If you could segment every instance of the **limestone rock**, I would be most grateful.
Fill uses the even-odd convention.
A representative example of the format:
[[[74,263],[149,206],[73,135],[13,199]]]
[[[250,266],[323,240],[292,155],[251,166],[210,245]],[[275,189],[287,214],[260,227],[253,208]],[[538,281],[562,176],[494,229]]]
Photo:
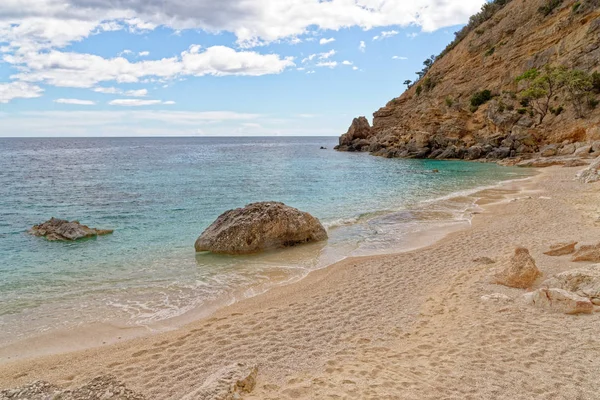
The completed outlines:
[[[598,10],[597,1],[588,0],[577,3],[577,12],[566,10],[576,1],[564,2],[552,13],[541,18],[539,10],[548,6],[549,0],[529,0],[525,2],[512,0],[493,3],[502,5],[479,26],[476,21],[481,15],[473,19],[472,29],[463,30],[457,40],[438,56],[425,75],[401,94],[373,113],[373,121],[369,136],[371,152],[377,155],[399,157],[456,158],[497,160],[542,152],[544,156],[568,155],[575,154],[581,158],[600,151],[600,144],[592,143],[591,152],[587,152],[585,141],[600,141],[600,107],[585,110],[585,118],[578,118],[566,92],[558,91],[551,101],[551,110],[540,123],[540,116],[531,107],[522,104],[521,93],[527,87],[524,82],[517,84],[515,79],[530,68],[542,69],[546,65],[562,65],[589,73],[596,71],[600,58]],[[470,99],[481,90],[490,90],[494,98],[475,109],[470,107]],[[421,151],[413,151],[414,134],[425,135]],[[401,150],[393,153],[380,153],[376,144]],[[339,149],[356,151],[351,142],[340,144]],[[493,51],[493,55],[485,55],[489,51]]]
[[[553,288],[542,288],[524,295],[527,303],[534,306],[553,311],[569,314],[592,313],[594,310],[594,306],[588,298],[582,297],[574,293],[569,292],[565,290]]]
[[[196,252],[207,251],[225,254],[249,254],[271,249],[287,247],[305,243],[321,241],[327,239],[327,232],[318,220],[310,214],[288,206],[279,202],[262,202],[250,204],[245,207],[227,211],[217,218],[201,235],[195,243]]]
[[[130,389],[111,375],[104,375],[95,378],[87,384],[73,389],[66,389],[62,390],[56,386],[44,381],[37,381],[19,388],[0,391],[0,400],[88,400],[92,399],[113,400],[145,400],[145,396]]]
[[[557,288],[573,292],[580,296],[588,298],[594,303],[598,303],[600,300],[600,264],[596,264],[588,266],[574,269],[563,272],[552,277],[542,283],[542,286],[550,288]]]
[[[369,139],[371,136],[371,128],[369,123],[367,119],[363,116],[353,119],[352,123],[347,132],[340,137],[339,142],[338,150],[342,150],[345,148],[348,150],[361,150],[362,147],[369,146],[369,142],[365,139]],[[361,142],[361,146],[357,148],[353,146],[362,140],[366,141]]]
[[[571,159],[564,162],[563,167],[569,168],[570,167],[576,167],[585,166],[589,164],[585,161],[580,159]]]
[[[181,398],[181,400],[234,400],[239,399],[242,394],[250,393],[255,388],[258,371],[258,366],[251,366],[241,363],[236,363],[227,366],[215,372],[207,378],[201,387]]]
[[[545,255],[554,256],[559,256],[571,254],[575,252],[575,247],[578,242],[572,241],[573,242],[558,243],[550,246],[550,250],[544,253]]]
[[[600,155],[591,163],[589,167],[585,169],[578,174],[578,178],[580,182],[587,183],[591,183],[596,182],[600,180]]]
[[[515,249],[514,255],[508,259],[503,263],[502,268],[493,278],[493,283],[501,284],[505,286],[517,288],[530,288],[537,278],[541,276],[541,273],[536,266],[535,261],[531,256],[526,248],[519,247]]]
[[[481,300],[487,302],[493,301],[494,302],[509,302],[513,300],[508,296],[504,294],[500,293],[493,293],[491,294],[481,296]]]
[[[585,158],[589,157],[592,150],[591,151],[592,147],[591,145],[583,145],[575,150],[574,154],[576,157],[580,157]]]
[[[556,144],[552,144],[544,147],[541,151],[541,156],[544,157],[549,157],[557,155],[558,151],[558,147]],[[574,152],[574,148],[573,146],[573,150]]]
[[[593,262],[600,262],[600,243],[596,245],[583,245],[573,254],[572,259],[573,262],[580,262],[584,261]]]
[[[35,236],[45,237],[48,241],[72,241],[84,238],[94,237],[100,235],[104,235],[113,233],[113,230],[105,230],[93,228],[81,224],[77,221],[70,221],[54,218],[54,217],[49,220],[41,224],[34,226],[27,232]]]

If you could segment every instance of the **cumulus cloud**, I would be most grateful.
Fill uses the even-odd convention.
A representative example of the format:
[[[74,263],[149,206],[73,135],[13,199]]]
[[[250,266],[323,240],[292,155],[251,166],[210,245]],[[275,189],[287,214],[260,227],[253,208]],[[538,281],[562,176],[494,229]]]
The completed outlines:
[[[43,89],[38,86],[23,82],[17,82],[12,82],[4,83],[0,82],[0,103],[7,103],[12,100],[16,98],[34,98],[39,97],[43,94]]]
[[[358,48],[360,50],[358,51],[365,52],[366,48],[366,45],[364,41],[360,41]]]
[[[202,51],[199,46],[192,46],[179,56],[157,60],[148,60],[132,62],[122,57],[107,59],[97,55],[52,50],[47,52],[7,55],[3,60],[22,70],[13,77],[24,82],[40,82],[61,87],[92,88],[101,82],[114,81],[121,83],[138,83],[144,78],[172,79],[179,76],[202,76],[206,75],[221,76],[234,75],[257,76],[280,73],[287,68],[295,66],[292,57],[283,58],[275,54],[261,54],[251,51],[239,51],[223,46],[214,46]],[[94,90],[106,93],[109,89],[95,88]]]
[[[141,106],[160,105],[162,104],[167,105],[171,105],[176,103],[172,101],[151,100],[133,99],[114,99],[107,104],[112,105],[119,106],[136,107]]]
[[[396,55],[392,57],[392,59],[399,60],[406,60],[409,58],[402,56],[396,56]]]
[[[158,26],[165,26],[175,30],[200,29],[210,32],[228,31],[235,34],[240,45],[252,46],[304,34],[311,29],[324,30],[337,30],[356,26],[365,29],[371,29],[377,27],[418,25],[426,32],[467,22],[469,16],[478,11],[485,0],[428,0],[414,1],[358,0],[351,1],[339,0],[326,1],[316,0],[263,0],[259,1],[231,0],[200,0],[194,1],[166,0],[13,0],[0,3],[0,20],[21,24],[27,20],[28,30],[34,30],[35,35],[47,41],[69,41],[78,40],[100,30],[113,30],[125,27],[132,31],[151,30]],[[54,23],[54,29],[35,28],[34,17],[45,25]],[[64,25],[59,29],[64,21],[70,21],[68,26]],[[13,31],[9,24],[8,30]]]
[[[73,99],[64,98],[60,98],[55,100],[54,101],[54,102],[62,104],[79,105],[94,105],[97,104],[93,101],[89,100]]]
[[[149,56],[150,52],[148,51],[141,51],[143,52],[139,52],[138,55],[138,56],[143,57]]]
[[[335,40],[335,38],[321,38],[319,42],[320,45],[323,45],[334,42]]]
[[[349,65],[347,66],[353,65],[353,62],[346,60],[342,61],[343,66],[344,65]]]

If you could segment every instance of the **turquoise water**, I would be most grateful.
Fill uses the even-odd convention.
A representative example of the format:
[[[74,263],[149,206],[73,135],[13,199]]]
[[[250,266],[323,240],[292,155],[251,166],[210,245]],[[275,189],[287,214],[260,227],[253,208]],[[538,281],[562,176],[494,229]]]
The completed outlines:
[[[264,291],[274,284],[289,281],[346,256],[387,252],[409,247],[412,239],[426,228],[448,226],[469,221],[475,198],[459,192],[526,176],[527,171],[488,164],[423,160],[385,159],[357,153],[339,153],[332,150],[337,138],[158,138],[0,139],[0,334],[0,344],[59,328],[68,328],[92,322],[118,321],[122,324],[138,325],[151,324]],[[198,235],[222,212],[253,201],[276,200],[307,211],[320,219],[329,230],[329,242],[249,257],[230,257],[195,254],[193,244]],[[49,242],[26,234],[26,229],[53,216],[81,222],[93,227],[116,229],[113,235],[72,243]]]

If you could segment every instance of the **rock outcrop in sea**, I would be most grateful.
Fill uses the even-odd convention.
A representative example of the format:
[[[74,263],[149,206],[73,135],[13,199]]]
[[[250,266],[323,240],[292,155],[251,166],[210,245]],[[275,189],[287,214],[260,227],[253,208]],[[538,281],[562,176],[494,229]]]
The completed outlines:
[[[600,5],[597,0],[535,0],[527,1],[495,0],[486,3],[442,54],[428,59],[416,82],[406,81],[407,90],[374,113],[372,127],[365,117],[354,119],[347,133],[341,136],[337,148],[341,151],[367,151],[376,156],[437,159],[496,160],[512,157],[529,158],[536,154],[541,157],[570,156],[582,158],[600,155]],[[403,80],[399,77],[397,82],[385,83],[400,86]]]
[[[208,251],[216,253],[236,255],[241,254],[250,254],[272,249],[294,246],[300,244],[321,241],[327,239],[327,232],[318,219],[307,213],[278,202],[261,202],[250,204],[245,207],[227,211],[217,218],[201,235],[194,244],[197,252]]]
[[[27,232],[35,236],[45,237],[48,241],[70,241],[114,233],[113,230],[91,228],[76,221],[70,221],[59,219],[53,217],[49,220],[41,224],[34,226]]]

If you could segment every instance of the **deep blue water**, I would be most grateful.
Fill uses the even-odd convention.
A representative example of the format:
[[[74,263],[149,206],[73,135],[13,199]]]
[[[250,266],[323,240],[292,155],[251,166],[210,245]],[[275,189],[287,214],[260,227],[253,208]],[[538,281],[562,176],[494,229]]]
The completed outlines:
[[[363,254],[401,248],[406,236],[428,222],[445,223],[465,218],[472,200],[426,202],[453,193],[525,176],[527,171],[478,163],[419,160],[385,159],[362,154],[334,152],[335,138],[270,138],[122,138],[0,139],[0,313],[0,342],[48,330],[96,321],[122,320],[135,325],[157,321],[206,305],[210,301],[263,290],[273,281],[279,282],[350,254]],[[329,228],[330,243],[253,257],[226,257],[195,255],[193,245],[198,235],[222,212],[255,201],[277,200],[314,214]],[[74,243],[49,242],[26,234],[26,229],[53,216],[81,222],[93,227],[116,229],[112,235]]]

